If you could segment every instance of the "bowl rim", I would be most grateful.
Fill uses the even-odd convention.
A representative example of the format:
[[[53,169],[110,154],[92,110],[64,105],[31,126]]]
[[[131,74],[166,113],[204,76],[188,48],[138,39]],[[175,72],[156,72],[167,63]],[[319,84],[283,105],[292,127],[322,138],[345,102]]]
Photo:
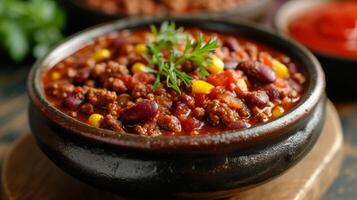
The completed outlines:
[[[295,5],[298,4],[304,4],[307,2],[296,0],[291,0],[293,1],[288,1],[283,4],[274,15],[273,18],[273,25],[274,29],[278,31],[278,33],[286,37],[287,37],[296,42],[303,45],[317,56],[336,60],[340,62],[342,62],[357,63],[357,58],[346,57],[333,54],[317,50],[317,49],[309,47],[300,42],[293,37],[286,31],[285,32],[284,28],[280,26],[279,20],[284,19],[286,22],[287,20],[286,24],[287,26],[292,19],[304,13],[300,13],[300,12],[290,20],[284,17],[282,13],[287,9],[289,9]],[[335,2],[332,0],[318,0],[309,2],[309,8],[305,8],[305,11],[319,5],[326,4],[333,2]]]
[[[236,6],[236,7],[224,10],[216,11],[208,12],[210,11],[200,11],[192,13],[186,13],[175,16],[178,17],[182,17],[180,16],[190,15],[194,17],[199,17],[207,15],[210,16],[220,16],[218,15],[228,16],[232,14],[234,14],[238,12],[240,13],[244,13],[251,9],[256,7],[260,5],[266,5],[272,2],[274,0],[253,0],[252,2],[248,2],[240,6]],[[110,17],[127,17],[130,16],[125,13],[121,12],[114,14],[103,12],[101,12],[101,11],[79,2],[81,0],[59,0],[62,1],[66,1],[70,3],[84,11],[91,12],[97,15],[105,16]],[[143,16],[136,16],[139,17],[145,17]]]
[[[204,152],[208,149],[213,150],[218,152],[223,149],[232,151],[269,139],[275,138],[287,133],[298,123],[300,123],[309,115],[324,96],[325,83],[324,74],[318,60],[307,49],[285,37],[282,37],[270,30],[251,22],[222,20],[212,19],[178,17],[172,18],[159,18],[145,17],[143,18],[136,18],[119,20],[87,29],[72,36],[60,43],[35,63],[30,72],[28,78],[28,92],[31,102],[31,106],[35,106],[48,120],[71,133],[90,142],[98,143],[108,145],[114,147],[124,148],[154,152],[160,151],[173,152]],[[168,19],[177,23],[182,23],[200,27],[204,29],[214,25],[211,29],[220,32],[219,27],[234,30],[241,28],[245,29],[250,34],[254,32],[261,35],[275,40],[275,49],[278,44],[286,45],[286,48],[296,52],[295,55],[305,59],[300,61],[307,63],[304,67],[307,72],[309,80],[304,96],[297,105],[281,117],[244,130],[236,131],[228,131],[217,134],[213,134],[193,136],[159,136],[155,137],[143,136],[127,133],[118,134],[114,131],[92,127],[69,116],[53,106],[47,101],[42,88],[42,72],[47,68],[51,67],[58,62],[72,53],[62,53],[66,50],[76,51],[94,38],[119,30],[146,26],[153,23],[158,24]],[[63,58],[59,59],[60,54]]]

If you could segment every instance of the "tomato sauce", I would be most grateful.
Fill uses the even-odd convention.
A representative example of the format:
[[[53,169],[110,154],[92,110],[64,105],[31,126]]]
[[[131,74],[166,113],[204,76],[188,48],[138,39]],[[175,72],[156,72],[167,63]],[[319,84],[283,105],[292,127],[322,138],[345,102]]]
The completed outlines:
[[[329,54],[349,58],[357,58],[357,1],[344,1],[342,2],[335,2],[322,5],[307,11],[292,21],[288,28],[291,36],[311,49],[321,53]]]

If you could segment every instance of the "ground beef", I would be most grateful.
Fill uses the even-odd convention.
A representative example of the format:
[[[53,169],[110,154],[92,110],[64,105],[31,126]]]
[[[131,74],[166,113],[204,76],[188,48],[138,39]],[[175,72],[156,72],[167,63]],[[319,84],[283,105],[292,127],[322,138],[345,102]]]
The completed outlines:
[[[151,91],[152,93],[152,89],[151,85],[147,85],[142,83],[139,83],[135,85],[132,91],[132,97],[137,98],[142,97],[146,97]]]
[[[80,110],[82,113],[89,114],[93,114],[94,112],[94,107],[93,105],[89,103],[87,103],[83,104],[80,108]]]
[[[116,92],[119,93],[123,93],[127,91],[128,89],[125,84],[121,79],[117,78],[110,77],[110,78],[105,80],[104,83],[104,87],[107,88],[111,89],[111,90]]]
[[[208,118],[210,122],[213,126],[217,126],[221,124],[221,123],[225,124],[229,124],[230,123],[238,120],[239,118],[238,114],[225,103],[223,103],[218,100],[213,100],[208,104],[207,111]]]
[[[74,85],[66,81],[57,81],[59,82],[55,82],[47,86],[46,89],[48,92],[48,93],[57,98],[62,99],[63,99],[68,96],[68,94],[72,93],[74,91],[75,87]]]
[[[157,122],[159,126],[163,129],[167,130],[168,131],[177,132],[181,132],[181,125],[179,119],[172,115],[159,115],[158,119],[157,117]]]
[[[194,113],[195,118],[200,119],[202,120],[205,115],[205,109],[200,107],[195,108],[193,111],[193,115]]]
[[[101,107],[106,106],[106,105],[114,102],[117,100],[117,96],[116,93],[105,89],[103,89],[89,88],[87,95],[86,99],[87,97],[88,102],[94,105]]]
[[[137,134],[142,135],[152,136],[156,136],[161,134],[161,132],[159,128],[156,123],[152,122],[148,122],[141,125],[136,125],[134,128],[134,130]]]
[[[120,121],[118,121],[116,117],[112,115],[108,114],[110,115],[106,115],[103,120],[103,127],[105,128],[119,132],[124,132],[123,126],[122,125]]]

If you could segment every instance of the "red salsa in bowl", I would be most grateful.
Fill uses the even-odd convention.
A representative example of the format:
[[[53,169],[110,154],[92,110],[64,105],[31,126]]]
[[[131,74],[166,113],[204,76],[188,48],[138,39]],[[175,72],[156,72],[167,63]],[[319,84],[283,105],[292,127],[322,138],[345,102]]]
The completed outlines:
[[[291,21],[288,27],[289,34],[294,38],[309,48],[317,52],[342,57],[356,59],[357,57],[357,1],[339,1],[335,2],[325,3],[315,6],[304,12]]]
[[[43,83],[46,96],[49,102],[63,112],[76,119],[95,127],[113,130],[119,134],[125,132],[148,136],[171,135],[189,135],[218,134],[228,130],[242,130],[272,120],[281,116],[297,104],[303,96],[305,85],[305,76],[299,69],[299,64],[293,61],[289,56],[266,45],[249,39],[237,36],[195,28],[176,28],[174,24],[165,22],[158,28],[153,26],[149,29],[125,30],[99,37],[53,67],[43,74]]]

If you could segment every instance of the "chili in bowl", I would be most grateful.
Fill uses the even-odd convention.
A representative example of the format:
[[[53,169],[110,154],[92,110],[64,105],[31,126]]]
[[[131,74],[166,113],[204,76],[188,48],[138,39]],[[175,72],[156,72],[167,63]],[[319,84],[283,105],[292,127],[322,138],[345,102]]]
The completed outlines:
[[[324,119],[324,78],[318,62],[309,52],[297,45],[268,31],[247,24],[213,20],[174,18],[171,23],[160,19],[143,18],[115,22],[86,31],[64,42],[35,64],[29,76],[30,112],[30,122],[32,130],[41,148],[57,165],[68,173],[90,184],[116,193],[135,194],[138,190],[145,194],[165,194],[210,192],[226,190],[258,184],[276,176],[295,164],[310,150],[320,133]]]

